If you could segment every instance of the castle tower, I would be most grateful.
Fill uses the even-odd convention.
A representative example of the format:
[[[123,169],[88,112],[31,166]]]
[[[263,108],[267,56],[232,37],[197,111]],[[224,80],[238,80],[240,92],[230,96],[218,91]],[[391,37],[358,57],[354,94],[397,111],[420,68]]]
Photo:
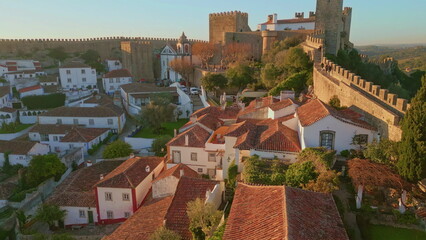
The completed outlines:
[[[336,55],[341,46],[342,35],[343,29],[343,20],[342,22],[343,14],[343,0],[317,0],[316,13],[316,17],[315,30],[321,30],[325,32],[325,53],[332,54]]]
[[[191,45],[189,41],[185,35],[185,33],[183,32],[177,43],[176,48],[177,46],[177,53],[183,55],[190,55],[191,53]]]
[[[219,44],[224,44],[224,33],[229,32],[247,32],[251,31],[251,30],[248,24],[248,14],[243,12],[237,11],[230,12],[218,13],[213,13],[209,15],[209,39],[210,43]]]

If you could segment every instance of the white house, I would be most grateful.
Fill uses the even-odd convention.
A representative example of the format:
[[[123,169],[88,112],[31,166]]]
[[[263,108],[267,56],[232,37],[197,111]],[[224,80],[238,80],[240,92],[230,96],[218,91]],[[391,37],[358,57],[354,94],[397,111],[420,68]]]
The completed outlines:
[[[88,89],[93,89],[97,87],[97,83],[96,70],[85,64],[78,62],[73,62],[64,65],[59,68],[59,72],[60,80],[62,88],[67,89],[81,89],[79,88]]]
[[[96,199],[98,216],[98,223],[107,224],[120,222],[124,221],[136,212],[142,202],[146,197],[152,186],[152,180],[162,172],[164,168],[164,158],[160,157],[134,157],[125,161],[113,171],[102,177],[100,181],[95,186]]]
[[[39,72],[43,72],[42,69],[41,64],[39,61],[29,60],[6,60],[2,59],[4,60],[0,60],[0,76],[2,76],[6,73],[15,72],[32,71]]]
[[[158,87],[154,85],[150,84],[138,83],[131,83],[129,84],[121,85],[121,96],[123,104],[129,114],[134,115],[139,115],[143,107],[150,103],[152,96],[156,94],[167,94],[172,97],[172,103],[177,105],[177,109],[181,114],[177,117],[182,118],[188,118],[192,113],[192,105],[191,100],[188,95],[183,92],[180,88],[176,87]]]
[[[297,130],[300,138],[300,142],[302,149],[309,147],[324,147],[339,152],[344,150],[355,149],[360,145],[365,145],[372,142],[377,136],[377,129],[360,119],[361,115],[355,117],[351,117],[355,114],[348,115],[346,111],[338,111],[316,99],[309,102],[303,105],[296,110],[296,117],[299,123]]]
[[[0,107],[12,107],[11,99],[12,99],[11,87],[9,86],[0,86]]]
[[[314,11],[309,13],[309,18],[305,18],[303,12],[301,13],[297,13],[295,14],[295,18],[291,19],[286,19],[278,20],[277,14],[268,15],[268,17],[267,22],[258,25],[258,30],[263,31],[272,31],[295,30],[314,30],[315,28],[315,15]]]
[[[29,131],[28,136],[31,141],[37,141],[41,143],[49,145],[51,152],[62,153],[70,150],[76,148],[82,148],[84,153],[87,154],[89,149],[93,148],[94,145],[98,144],[107,138],[110,132],[110,128],[84,128],[71,125],[64,125],[52,124],[50,125],[38,124]]]
[[[7,107],[3,107],[1,108],[0,109],[0,124],[4,123],[9,124],[13,122],[16,122],[18,114],[18,111],[15,109]]]
[[[22,88],[18,90],[19,93],[21,98],[28,96],[40,95],[44,95],[44,90],[42,86],[40,85],[37,85],[33,86]]]
[[[98,222],[98,214],[96,206],[96,196],[93,187],[100,179],[101,176],[105,176],[119,166],[124,161],[112,160],[104,160],[104,161],[85,167],[79,169],[71,173],[61,184],[57,186],[55,190],[52,194],[46,201],[47,203],[56,205],[58,206],[67,213],[64,220],[64,225],[68,227],[75,225],[79,225],[81,226]]]
[[[75,125],[79,125],[83,126],[87,128],[108,128],[115,132],[119,133],[123,130],[126,120],[125,114],[123,110],[119,107],[113,104],[108,104],[99,106],[91,107],[65,107],[65,106],[56,108],[44,113],[40,114],[38,117],[38,124],[56,124]]]
[[[105,60],[107,67],[108,71],[112,71],[124,68],[122,66],[122,64],[119,59],[107,59]]]
[[[152,198],[159,198],[174,195],[175,191],[180,179],[184,176],[194,178],[199,178],[200,176],[199,174],[184,164],[180,163],[164,171],[157,177],[153,180],[152,185]]]
[[[103,87],[106,93],[110,95],[114,93],[116,91],[120,90],[120,86],[126,84],[132,83],[132,76],[130,72],[126,69],[116,69],[118,70],[113,70],[104,75],[102,79]]]
[[[9,72],[4,74],[4,78],[9,81],[11,85],[16,85],[16,81],[18,80],[27,79],[34,79],[38,77],[43,76],[46,74],[43,70],[27,70],[25,71]]]
[[[168,44],[163,48],[160,54],[161,68],[161,78],[162,80],[166,79],[172,82],[179,82],[182,76],[173,70],[170,66],[171,61],[178,58],[183,59],[190,61],[190,56],[192,55],[191,48],[191,44],[183,32],[176,45]]]
[[[38,142],[22,141],[12,140],[8,141],[0,140],[0,166],[3,166],[4,162],[8,156],[10,164],[13,165],[20,164],[24,166],[28,166],[33,156],[40,155],[44,155],[49,153],[49,146],[44,144],[36,143]]]

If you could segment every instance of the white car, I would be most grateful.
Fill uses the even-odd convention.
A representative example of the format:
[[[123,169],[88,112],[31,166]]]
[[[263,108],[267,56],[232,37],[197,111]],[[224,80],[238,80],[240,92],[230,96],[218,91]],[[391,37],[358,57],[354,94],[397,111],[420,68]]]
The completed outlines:
[[[191,87],[190,90],[190,94],[198,95],[200,93],[200,89],[196,87]]]

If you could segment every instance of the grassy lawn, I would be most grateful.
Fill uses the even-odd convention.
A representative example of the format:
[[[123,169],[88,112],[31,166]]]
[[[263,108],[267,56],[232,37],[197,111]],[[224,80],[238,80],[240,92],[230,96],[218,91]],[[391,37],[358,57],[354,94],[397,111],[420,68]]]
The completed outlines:
[[[187,123],[188,121],[188,119],[180,119],[176,122],[169,122],[165,123],[162,125],[165,129],[163,133],[161,135],[157,134],[154,134],[150,128],[145,128],[138,132],[134,137],[137,138],[155,138],[159,137],[163,135],[168,135],[172,137],[173,137],[174,133],[174,129],[178,129],[177,130]]]
[[[33,125],[34,124],[16,124],[16,125],[4,127],[0,128],[0,134],[16,133],[28,128],[29,127]]]
[[[371,225],[373,224],[369,225],[369,239],[372,240],[421,240],[426,239],[426,232],[419,231],[415,230],[400,228],[395,228],[390,226],[376,225]]]

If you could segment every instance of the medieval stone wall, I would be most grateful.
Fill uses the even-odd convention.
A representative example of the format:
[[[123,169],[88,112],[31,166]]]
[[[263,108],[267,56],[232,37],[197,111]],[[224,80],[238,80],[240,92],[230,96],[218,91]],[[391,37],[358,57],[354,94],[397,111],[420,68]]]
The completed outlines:
[[[321,62],[322,66],[329,66],[332,71],[326,71],[322,69],[320,63],[316,63],[314,69],[314,93],[321,101],[328,102],[335,95],[339,97],[342,105],[349,107],[365,115],[367,121],[371,123],[378,128],[383,137],[398,141],[401,139],[402,132],[399,126],[401,120],[409,107],[406,99],[399,98],[396,94],[389,93],[387,89],[381,89],[379,85],[375,85],[348,71],[328,60],[323,58]]]
[[[233,11],[231,12],[213,13],[209,15],[209,39],[210,43],[219,44],[224,45],[224,33],[229,32],[252,32],[248,24],[248,14],[243,12],[237,11]]]
[[[326,52],[332,54],[337,54],[337,52],[340,48],[341,44],[341,33],[343,30],[343,24],[342,20],[343,16],[343,0],[317,0],[315,29],[324,31],[326,40],[325,45]]]

